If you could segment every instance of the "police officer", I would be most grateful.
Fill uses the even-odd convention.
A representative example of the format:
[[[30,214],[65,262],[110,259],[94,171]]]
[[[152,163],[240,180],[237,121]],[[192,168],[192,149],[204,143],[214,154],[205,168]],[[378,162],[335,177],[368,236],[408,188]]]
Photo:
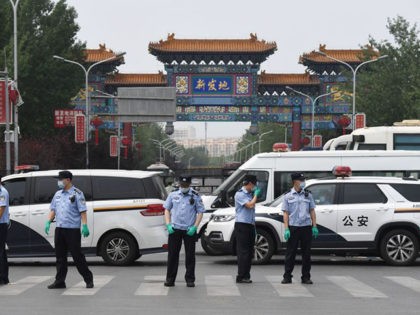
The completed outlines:
[[[56,256],[56,265],[57,271],[54,283],[48,286],[49,289],[57,289],[66,287],[65,281],[68,267],[67,256],[68,251],[70,252],[78,270],[82,276],[86,284],[86,288],[93,288],[94,286],[92,273],[88,268],[85,257],[81,251],[81,234],[85,237],[89,237],[89,230],[87,224],[87,210],[85,198],[83,192],[72,185],[73,174],[68,171],[60,171],[58,177],[58,185],[59,189],[54,196],[51,203],[49,216],[45,226],[45,233],[49,233],[51,223],[55,217],[56,223],[55,236],[54,240]],[[79,230],[82,222],[82,231]]]
[[[260,190],[257,186],[257,178],[253,175],[246,175],[242,183],[243,187],[235,194],[235,201],[236,219],[234,232],[236,237],[237,251],[238,273],[236,279],[236,283],[245,283],[247,284],[252,283],[250,273],[255,241],[255,205],[260,194]]]
[[[192,177],[182,176],[179,179],[179,189],[169,194],[164,204],[165,212],[165,220],[167,229],[169,234],[168,241],[168,256],[166,282],[163,284],[168,287],[174,286],[177,274],[179,261],[179,255],[183,240],[184,241],[185,253],[185,264],[186,268],[185,279],[188,287],[195,287],[195,244],[197,240],[197,229],[202,219],[203,214],[205,210],[202,200],[198,193],[190,187]]]
[[[9,195],[7,190],[0,183],[0,285],[5,285],[9,283],[8,273],[9,272],[6,249],[6,244],[8,228],[10,222],[9,219]]]
[[[302,252],[302,273],[301,282],[304,284],[313,284],[310,273],[311,265],[311,259],[310,254],[312,237],[316,238],[318,235],[318,231],[316,223],[315,204],[311,193],[305,189],[305,178],[303,173],[293,173],[291,176],[293,184],[293,188],[284,196],[283,206],[284,218],[284,237],[287,242],[287,246],[285,260],[285,271],[282,283],[287,284],[292,282],[292,273],[294,268],[296,255],[299,244]]]

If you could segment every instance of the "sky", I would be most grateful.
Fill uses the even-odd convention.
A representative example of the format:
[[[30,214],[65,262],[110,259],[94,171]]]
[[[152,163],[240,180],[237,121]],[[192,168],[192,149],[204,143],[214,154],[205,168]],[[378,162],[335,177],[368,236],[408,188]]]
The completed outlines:
[[[268,60],[261,64],[261,70],[276,73],[302,73],[306,69],[297,62],[300,55],[318,48],[321,43],[332,49],[356,49],[367,43],[370,36],[378,40],[391,38],[386,27],[387,19],[401,15],[412,23],[420,23],[420,0],[353,0],[349,1],[329,0],[216,0],[208,1],[186,0],[67,0],[68,4],[74,7],[78,13],[77,21],[80,27],[78,38],[86,43],[88,48],[96,48],[102,43],[117,52],[126,52],[124,65],[118,68],[121,73],[156,73],[164,68],[162,63],[147,52],[149,42],[167,38],[167,33],[175,33],[175,38],[201,38],[205,39],[220,38],[249,38],[249,33],[256,33],[259,39],[276,42],[278,49]],[[208,127],[208,137],[241,136],[250,123],[223,123],[209,122]],[[204,122],[189,123],[185,122],[176,122],[174,128],[192,125],[196,128],[198,137],[204,137]]]

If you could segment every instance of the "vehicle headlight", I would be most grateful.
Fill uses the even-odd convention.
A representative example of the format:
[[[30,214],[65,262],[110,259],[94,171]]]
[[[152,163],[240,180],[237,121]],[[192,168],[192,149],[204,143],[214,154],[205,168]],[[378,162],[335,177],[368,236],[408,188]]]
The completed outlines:
[[[218,222],[227,222],[232,220],[236,218],[235,217],[234,215],[214,215],[213,217],[213,221]]]

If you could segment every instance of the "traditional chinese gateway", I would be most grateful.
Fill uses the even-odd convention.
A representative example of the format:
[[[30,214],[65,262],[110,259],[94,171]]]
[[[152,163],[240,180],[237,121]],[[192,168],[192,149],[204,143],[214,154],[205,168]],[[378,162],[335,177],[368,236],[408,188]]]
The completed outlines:
[[[339,86],[347,79],[339,74],[342,69],[340,64],[314,51],[300,55],[299,63],[306,67],[306,72],[299,74],[267,73],[261,70],[261,64],[277,50],[277,44],[258,39],[253,33],[248,39],[177,39],[174,34],[169,34],[167,39],[149,43],[149,52],[164,64],[164,72],[153,74],[144,74],[120,73],[115,69],[124,62],[123,57],[96,68],[90,77],[90,91],[93,96],[101,91],[108,93],[115,93],[118,87],[165,86],[175,86],[177,94],[177,121],[224,121],[228,122],[243,121],[251,122],[250,132],[258,133],[258,122],[273,122],[285,125],[292,128],[292,149],[297,150],[310,143],[310,136],[312,109],[311,100],[286,88],[288,86],[300,92],[314,96],[339,90]],[[350,111],[351,95],[339,92],[318,101],[315,108],[315,130],[335,129],[339,127],[340,119]],[[318,49],[332,57],[356,66],[363,61],[363,50],[331,50],[322,45]],[[87,49],[85,62],[89,64],[118,55],[101,44],[99,49]],[[92,114],[104,112],[110,113],[115,112],[114,101],[92,97]],[[84,93],[80,93],[73,101],[77,109],[84,109]],[[97,123],[91,123],[97,128],[113,128],[113,122]],[[128,125],[125,130],[130,134]]]

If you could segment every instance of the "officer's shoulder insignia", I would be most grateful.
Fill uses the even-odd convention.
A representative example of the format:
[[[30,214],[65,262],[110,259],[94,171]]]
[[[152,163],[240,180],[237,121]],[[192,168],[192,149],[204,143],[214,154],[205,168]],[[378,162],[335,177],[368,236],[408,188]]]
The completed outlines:
[[[200,194],[198,192],[192,189],[193,190],[191,190],[193,194],[198,196]]]
[[[86,205],[86,200],[84,198],[80,200],[80,201],[82,205]]]
[[[75,187],[74,190],[77,194],[82,194],[82,191]]]

